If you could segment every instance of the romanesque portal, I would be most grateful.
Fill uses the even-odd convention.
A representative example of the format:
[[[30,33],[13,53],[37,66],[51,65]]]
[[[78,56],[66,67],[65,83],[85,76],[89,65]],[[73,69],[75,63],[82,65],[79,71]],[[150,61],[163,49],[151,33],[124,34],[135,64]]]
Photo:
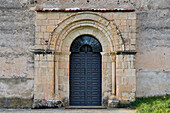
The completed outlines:
[[[116,100],[121,101],[131,101],[135,100],[136,84],[135,51],[136,51],[136,16],[135,12],[131,11],[123,12],[92,12],[88,11],[82,12],[55,12],[37,11],[36,18],[36,43],[33,49],[35,54],[35,81],[34,85],[35,99],[59,100],[63,101],[64,105],[80,105],[84,106],[103,105],[107,106]]]

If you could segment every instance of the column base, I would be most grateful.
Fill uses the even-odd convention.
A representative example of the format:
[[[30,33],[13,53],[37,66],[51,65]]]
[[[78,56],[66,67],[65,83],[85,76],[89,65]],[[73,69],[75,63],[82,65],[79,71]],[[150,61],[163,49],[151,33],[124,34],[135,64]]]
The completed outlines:
[[[115,100],[108,100],[108,107],[113,108],[117,107],[119,103],[119,100],[113,99]]]

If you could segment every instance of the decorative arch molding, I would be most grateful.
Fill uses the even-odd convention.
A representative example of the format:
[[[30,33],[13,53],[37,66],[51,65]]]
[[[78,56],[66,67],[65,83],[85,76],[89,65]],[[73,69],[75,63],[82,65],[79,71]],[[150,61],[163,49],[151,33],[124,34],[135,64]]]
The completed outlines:
[[[64,40],[63,41],[62,39],[63,43],[62,45],[57,45],[56,48],[56,49],[59,48],[58,50],[61,51],[69,52],[69,48],[71,45],[72,41],[76,39],[78,36],[85,35],[91,35],[98,39],[100,43],[101,43],[103,47],[103,51],[105,52],[114,51],[113,48],[114,47],[111,42],[112,41],[108,41],[107,38],[103,32],[96,28],[91,26],[88,26],[84,25],[86,26],[77,27],[69,32]],[[57,44],[59,44],[60,44],[59,39]]]
[[[86,12],[85,12],[78,13],[69,17],[57,25],[55,29],[51,32],[51,35],[47,49],[49,49],[57,51],[61,51],[61,49],[63,42],[70,33],[72,31],[78,28],[83,27],[91,27],[97,29],[103,33],[110,44],[109,43],[109,48],[107,52],[124,51],[125,49],[125,44],[123,39],[120,35],[119,31],[115,24],[111,21],[96,13]],[[51,46],[52,45],[54,46]]]

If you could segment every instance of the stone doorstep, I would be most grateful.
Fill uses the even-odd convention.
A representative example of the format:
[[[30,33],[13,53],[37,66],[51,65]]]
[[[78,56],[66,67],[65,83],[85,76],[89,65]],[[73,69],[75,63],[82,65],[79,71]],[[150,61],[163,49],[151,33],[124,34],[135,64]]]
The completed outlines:
[[[69,106],[65,107],[65,109],[107,109],[107,107],[105,106]]]

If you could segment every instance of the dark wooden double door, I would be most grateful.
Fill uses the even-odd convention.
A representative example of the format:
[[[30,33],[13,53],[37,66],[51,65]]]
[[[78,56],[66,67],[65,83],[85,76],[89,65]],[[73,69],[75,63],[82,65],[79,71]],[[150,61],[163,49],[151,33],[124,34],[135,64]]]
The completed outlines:
[[[100,106],[101,104],[101,83],[101,56],[99,52],[98,53],[88,52],[79,52],[75,53],[73,52],[70,56],[70,96],[70,105],[73,106]]]

